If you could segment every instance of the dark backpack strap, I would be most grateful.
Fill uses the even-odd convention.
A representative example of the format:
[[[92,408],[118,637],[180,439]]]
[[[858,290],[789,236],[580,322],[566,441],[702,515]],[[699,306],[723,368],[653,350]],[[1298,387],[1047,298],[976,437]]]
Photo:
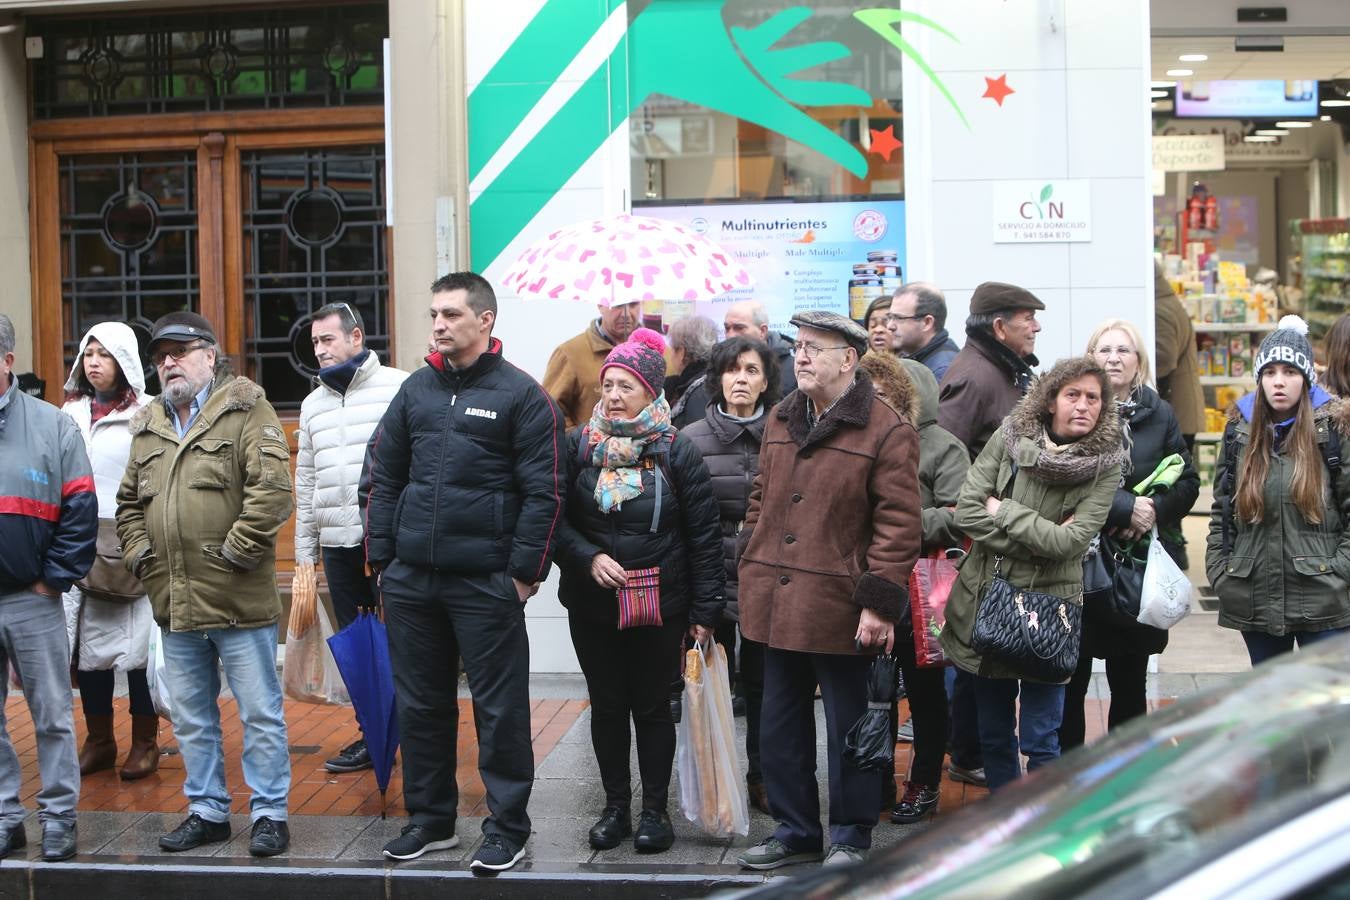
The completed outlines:
[[[1329,483],[1334,503],[1339,515],[1341,502],[1337,489],[1337,483],[1342,464],[1341,443],[1341,436],[1335,424],[1328,421],[1326,441],[1319,441],[1319,447],[1328,471]]]
[[[580,433],[578,452],[578,461],[579,467],[584,469],[589,464],[589,425],[583,427]]]
[[[1228,422],[1222,437],[1223,482],[1220,486],[1222,491],[1222,551],[1225,559],[1232,553],[1232,518],[1234,510],[1233,495],[1236,483],[1236,471],[1238,459],[1237,450],[1237,422]]]

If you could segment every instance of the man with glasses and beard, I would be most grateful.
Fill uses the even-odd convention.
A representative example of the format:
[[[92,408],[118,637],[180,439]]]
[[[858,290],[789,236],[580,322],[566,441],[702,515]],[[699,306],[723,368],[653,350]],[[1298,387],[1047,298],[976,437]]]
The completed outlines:
[[[256,383],[230,374],[209,321],[196,313],[176,311],[156,321],[149,351],[163,389],[161,401],[147,405],[131,420],[132,444],[127,469],[117,496],[117,522],[127,568],[143,581],[160,628],[176,735],[186,770],[187,819],[159,840],[160,849],[175,852],[230,839],[231,796],[226,784],[219,706],[219,663],[223,665],[244,728],[243,773],[252,793],[250,854],[271,857],[288,848],[287,808],[290,765],[280,683],[276,672],[277,624],[282,610],[275,575],[275,538],[293,510],[288,445],[275,412]]]

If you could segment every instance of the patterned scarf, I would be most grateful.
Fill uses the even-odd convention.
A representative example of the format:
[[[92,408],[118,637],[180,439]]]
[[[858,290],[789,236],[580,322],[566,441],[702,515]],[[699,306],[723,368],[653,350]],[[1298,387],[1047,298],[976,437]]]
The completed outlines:
[[[614,420],[606,418],[602,412],[603,399],[596,404],[587,429],[590,462],[600,469],[594,496],[602,512],[607,513],[620,508],[624,501],[639,496],[643,490],[639,462],[647,446],[661,439],[666,432],[673,430],[670,407],[663,394],[631,420]]]

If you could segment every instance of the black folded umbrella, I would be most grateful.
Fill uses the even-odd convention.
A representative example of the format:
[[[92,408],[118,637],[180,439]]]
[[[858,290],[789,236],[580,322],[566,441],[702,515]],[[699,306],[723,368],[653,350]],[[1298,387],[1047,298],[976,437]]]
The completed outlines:
[[[880,654],[874,660],[868,677],[867,694],[867,710],[852,727],[845,738],[844,758],[860,770],[892,772],[894,767],[895,726],[891,719],[892,707],[896,701],[897,665],[895,657],[889,654]]]

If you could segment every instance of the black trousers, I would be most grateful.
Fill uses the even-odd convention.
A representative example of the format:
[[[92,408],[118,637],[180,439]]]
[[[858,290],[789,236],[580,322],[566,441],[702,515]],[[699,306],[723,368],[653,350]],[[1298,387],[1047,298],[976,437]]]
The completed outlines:
[[[769,647],[765,651],[765,682],[760,742],[764,779],[771,811],[778,824],[773,836],[797,852],[814,852],[823,848],[816,766],[815,687],[819,685],[825,713],[828,748],[830,842],[866,849],[871,847],[871,833],[878,820],[878,799],[885,774],[877,771],[863,771],[843,761],[844,737],[867,709],[866,682],[873,657],[785,651]]]
[[[365,573],[365,552],[361,546],[353,547],[321,547],[321,553],[324,570],[336,618],[335,629],[340,630],[353,623],[361,609],[377,609],[379,605],[379,589],[376,577]]]
[[[746,702],[746,728],[747,784],[763,784],[763,776],[760,752],[760,739],[764,686],[765,645],[746,638],[742,633],[741,638],[740,669],[741,684]]]
[[[906,691],[914,733],[911,764],[907,781],[935,788],[940,784],[948,732],[948,701],[945,688],[945,670],[943,666],[921,668],[917,666],[912,633],[897,634],[894,653],[899,665]],[[899,720],[893,715],[893,723]]]
[[[621,630],[569,611],[569,625],[574,646],[586,680],[591,706],[591,737],[608,805],[629,809],[631,801],[630,745],[635,732],[639,770],[642,785],[642,810],[666,811],[676,745],[675,729],[670,710],[669,676],[671,660],[678,656],[688,620],[682,616],[659,625]]]
[[[111,715],[113,711],[113,701],[115,689],[115,673],[113,669],[99,670],[78,669],[76,674],[81,696],[84,715]],[[127,671],[129,710],[133,716],[157,716],[150,694],[145,667]]]
[[[478,745],[479,771],[485,787],[489,815],[482,824],[484,834],[500,834],[516,847],[523,846],[531,831],[527,807],[535,773],[530,727],[529,648],[523,607],[506,572],[480,576],[457,576],[394,562],[385,572],[381,582],[396,695],[399,732],[404,766],[404,801],[413,822],[442,830],[454,826],[458,796],[455,778],[458,716],[457,661],[462,657],[472,697]]]
[[[1108,716],[1108,731],[1132,719],[1147,714],[1146,688],[1148,653],[1128,653],[1106,656],[1105,665],[1110,696]],[[1062,753],[1085,743],[1085,702],[1091,679],[1093,658],[1085,653],[1080,658],[1074,674],[1066,686],[1063,717],[1059,732],[1059,742]]]
[[[974,691],[974,675],[956,668],[950,700],[949,748],[953,765],[970,770],[984,768],[983,753],[979,735],[978,714]]]

